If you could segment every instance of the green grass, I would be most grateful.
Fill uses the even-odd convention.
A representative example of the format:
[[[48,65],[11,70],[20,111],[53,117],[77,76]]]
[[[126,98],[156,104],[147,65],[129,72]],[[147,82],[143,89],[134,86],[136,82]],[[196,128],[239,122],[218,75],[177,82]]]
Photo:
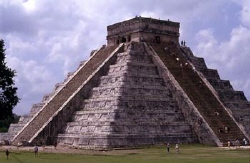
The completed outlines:
[[[175,153],[174,149],[170,147],[170,153],[166,153],[166,149],[163,147],[155,147],[144,149],[126,150],[122,150],[94,153],[96,154],[69,154],[47,153],[40,153],[36,158],[32,152],[18,151],[11,151],[10,156],[8,161],[6,158],[4,151],[0,151],[0,163],[86,163],[148,163],[205,163],[250,163],[250,149],[223,149],[215,147],[211,147],[199,145],[181,145],[179,154]]]

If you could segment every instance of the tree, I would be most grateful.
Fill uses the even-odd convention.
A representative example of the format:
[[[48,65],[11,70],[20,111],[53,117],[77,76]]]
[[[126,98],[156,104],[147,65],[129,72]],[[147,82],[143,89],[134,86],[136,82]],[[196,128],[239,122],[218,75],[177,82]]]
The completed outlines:
[[[0,40],[0,128],[3,127],[9,127],[9,125],[14,119],[14,115],[12,111],[13,109],[19,101],[19,99],[17,95],[17,89],[18,88],[14,87],[14,82],[13,78],[15,77],[15,71],[11,69],[6,66],[5,58],[4,40]]]

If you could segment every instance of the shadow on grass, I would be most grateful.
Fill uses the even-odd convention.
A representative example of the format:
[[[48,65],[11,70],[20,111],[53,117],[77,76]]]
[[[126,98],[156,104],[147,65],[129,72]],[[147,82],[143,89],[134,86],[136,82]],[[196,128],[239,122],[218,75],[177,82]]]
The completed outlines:
[[[13,158],[19,163],[25,163],[21,161],[16,155],[12,155]]]

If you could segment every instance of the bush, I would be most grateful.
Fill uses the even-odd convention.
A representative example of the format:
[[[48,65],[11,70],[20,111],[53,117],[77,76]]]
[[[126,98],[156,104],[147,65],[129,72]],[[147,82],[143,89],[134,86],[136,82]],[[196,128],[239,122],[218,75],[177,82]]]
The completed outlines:
[[[1,120],[0,121],[0,132],[7,132],[9,127],[11,123],[17,123],[19,120],[20,116],[14,114],[14,116],[13,117],[9,117],[5,119]]]

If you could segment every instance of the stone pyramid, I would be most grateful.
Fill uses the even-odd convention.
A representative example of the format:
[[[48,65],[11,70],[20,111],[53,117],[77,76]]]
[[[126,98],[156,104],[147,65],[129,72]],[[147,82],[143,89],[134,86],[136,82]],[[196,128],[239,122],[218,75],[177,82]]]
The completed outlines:
[[[218,71],[207,68],[204,59],[195,57],[190,48],[183,44],[179,45],[179,28],[180,24],[176,22],[139,17],[135,18],[108,26],[107,44],[92,52],[89,60],[82,62],[79,67],[74,73],[70,73],[63,83],[57,84],[51,94],[45,95],[42,102],[34,105],[29,115],[21,118],[19,123],[11,125],[8,133],[0,135],[2,139],[8,139],[13,145],[52,144],[56,143],[64,146],[98,150],[120,148],[131,148],[140,146],[170,143],[200,143],[219,146],[223,146],[229,140],[241,140],[245,138],[249,140],[250,128],[249,122],[250,116],[250,103],[241,91],[235,91],[229,81],[220,79]]]

